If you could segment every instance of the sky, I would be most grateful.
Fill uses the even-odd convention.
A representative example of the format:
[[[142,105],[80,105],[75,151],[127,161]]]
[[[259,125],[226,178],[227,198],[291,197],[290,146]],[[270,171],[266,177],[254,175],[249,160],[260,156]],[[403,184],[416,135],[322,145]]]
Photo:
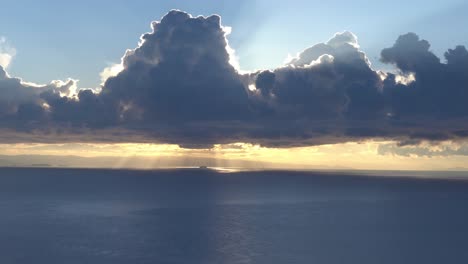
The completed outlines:
[[[0,142],[3,146],[0,155],[53,155],[151,157],[172,156],[182,160],[192,157],[206,157],[222,160],[262,161],[269,166],[276,163],[288,168],[449,169],[466,169],[468,149],[466,142],[468,109],[464,104],[468,98],[467,61],[466,48],[455,49],[457,45],[467,46],[468,3],[464,1],[285,1],[86,1],[18,1],[3,2],[0,24],[0,90],[4,90],[0,98]],[[144,42],[139,37],[148,32]],[[173,8],[182,11],[169,13]],[[204,15],[201,21],[195,18]]]
[[[468,18],[465,13],[468,8],[468,3],[458,0],[436,1],[404,1],[400,0],[392,1],[314,1],[245,1],[140,1],[110,0],[96,1],[59,1],[53,0],[45,2],[19,0],[17,1],[4,1],[0,18],[0,33],[17,52],[9,70],[12,75],[39,83],[46,83],[54,79],[65,79],[70,77],[79,80],[82,87],[94,87],[100,84],[99,72],[109,64],[118,63],[125,50],[136,47],[140,35],[149,31],[150,22],[159,19],[171,9],[179,9],[194,15],[220,14],[224,25],[232,27],[232,32],[229,38],[230,44],[236,51],[242,69],[249,70],[271,68],[281,65],[289,54],[293,55],[314,44],[326,41],[336,32],[350,30],[358,36],[363,50],[367,52],[370,59],[377,64],[381,48],[392,44],[398,35],[413,31],[422,37],[431,41],[432,49],[438,55],[457,44],[468,44],[466,37]]]

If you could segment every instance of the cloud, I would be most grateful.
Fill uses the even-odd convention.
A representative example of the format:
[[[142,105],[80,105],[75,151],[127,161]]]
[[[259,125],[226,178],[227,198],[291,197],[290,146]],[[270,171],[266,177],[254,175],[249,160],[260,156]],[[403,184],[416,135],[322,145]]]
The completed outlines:
[[[11,54],[5,53],[0,53],[0,66],[1,66],[5,68],[7,68],[9,65],[11,61],[13,56]]]
[[[0,66],[4,68],[8,68],[13,58],[16,54],[16,50],[9,45],[4,37],[0,37]]]
[[[468,97],[468,78],[466,74],[468,70],[468,52],[464,46],[458,46],[454,49],[449,49],[445,54],[446,63],[441,62],[430,50],[430,44],[425,40],[420,40],[416,34],[410,33],[399,37],[394,46],[382,51],[382,61],[396,65],[402,73],[411,74],[415,79],[408,83],[398,83],[395,75],[390,74],[384,82],[385,86],[384,91],[391,119],[399,127],[406,126],[410,131],[408,137],[418,139],[431,139],[438,140],[466,137],[468,129],[466,121],[468,116],[468,108],[466,104]]]
[[[403,146],[393,143],[382,144],[378,146],[378,153],[381,155],[391,155],[408,157],[412,156],[427,157],[431,157],[464,156],[468,156],[468,145],[465,143],[456,143],[448,141],[449,142],[440,142],[436,144],[429,142],[422,142],[418,144],[414,145],[409,145]]]
[[[152,23],[153,31],[142,36],[140,45],[136,49],[127,51],[123,59],[123,69],[118,75],[107,80],[103,88],[106,97],[115,102],[129,106],[128,111],[141,111],[139,118],[146,122],[201,121],[222,120],[235,120],[243,117],[247,112],[248,100],[247,93],[234,67],[229,63],[231,59],[227,49],[226,33],[220,23],[221,18],[215,15],[208,17],[192,17],[185,13],[177,11],[171,11],[160,21]]]
[[[371,69],[369,60],[364,53],[360,51],[356,35],[346,31],[337,34],[326,43],[318,44],[307,49],[301,53],[285,67],[274,70],[266,80],[270,83],[265,83],[265,72],[259,74],[257,78],[256,83],[264,95],[269,92],[273,101],[278,102],[277,109],[294,109],[296,114],[303,118],[318,120],[330,120],[343,121],[349,118],[365,119],[380,112],[383,107],[380,86],[381,80],[377,72]]]
[[[77,90],[76,81],[54,82],[48,85],[33,85],[11,77],[2,68],[0,72],[0,114],[7,120],[4,124],[3,140],[22,141],[31,133],[30,140],[55,141],[155,142],[171,143],[190,148],[205,148],[214,144],[242,142],[281,147],[325,144],[372,139],[389,139],[399,141],[401,145],[417,144],[423,140],[439,141],[465,139],[468,135],[468,91],[468,51],[461,45],[447,51],[444,63],[430,51],[430,44],[413,33],[400,36],[393,46],[382,50],[381,60],[396,67],[396,72],[375,71],[365,53],[361,50],[356,35],[348,31],[336,33],[330,40],[307,48],[283,66],[275,69],[255,72],[240,72],[234,51],[229,45],[227,38],[231,28],[223,26],[219,15],[194,17],[184,12],[172,10],[160,20],[151,23],[151,32],[143,34],[136,49],[127,50],[119,64],[109,66],[101,74],[103,83],[101,91]],[[10,131],[21,131],[24,136]]]
[[[104,84],[110,77],[114,77],[118,75],[124,68],[122,64],[120,63],[118,64],[114,64],[107,66],[109,67],[104,68],[100,74],[100,76],[102,84]]]
[[[47,121],[48,103],[40,97],[42,94],[49,93],[69,95],[76,87],[76,81],[71,79],[65,82],[61,81],[53,81],[49,84],[43,85],[25,82],[18,78],[10,77],[1,65],[0,68],[0,119],[1,123],[0,128],[7,129],[13,129],[21,131],[25,130],[33,130],[46,124],[41,122]]]

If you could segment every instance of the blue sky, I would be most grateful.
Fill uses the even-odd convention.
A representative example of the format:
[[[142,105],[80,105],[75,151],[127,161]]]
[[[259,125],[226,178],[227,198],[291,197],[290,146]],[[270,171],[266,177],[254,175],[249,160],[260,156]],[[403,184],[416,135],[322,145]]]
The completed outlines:
[[[381,48],[390,47],[399,35],[411,31],[430,41],[433,51],[440,56],[446,49],[458,44],[467,45],[468,25],[468,3],[458,0],[436,1],[371,1],[301,1],[193,1],[126,1],[120,0],[106,1],[32,1],[18,0],[2,2],[2,14],[0,18],[0,36],[6,37],[9,44],[15,48],[17,53],[9,69],[10,73],[30,81],[45,83],[53,79],[64,79],[70,77],[80,80],[80,87],[94,87],[100,83],[99,72],[110,63],[117,63],[126,49],[135,47],[141,34],[150,30],[149,23],[160,18],[171,9],[180,9],[195,15],[221,14],[224,24],[233,28],[229,41],[239,57],[241,68],[247,70],[275,67],[282,63],[288,54],[294,54],[316,43],[326,41],[337,31],[350,30],[358,36],[362,48],[377,67],[383,67],[377,62]]]

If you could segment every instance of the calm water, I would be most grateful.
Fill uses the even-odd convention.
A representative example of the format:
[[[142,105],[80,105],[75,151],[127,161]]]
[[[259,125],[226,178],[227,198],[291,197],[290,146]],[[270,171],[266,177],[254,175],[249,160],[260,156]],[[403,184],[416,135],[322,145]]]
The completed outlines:
[[[255,172],[221,173],[205,170],[128,171],[48,169],[0,169],[0,263],[77,264],[199,263],[330,264],[391,264],[468,263],[468,181],[370,177],[293,172]]]

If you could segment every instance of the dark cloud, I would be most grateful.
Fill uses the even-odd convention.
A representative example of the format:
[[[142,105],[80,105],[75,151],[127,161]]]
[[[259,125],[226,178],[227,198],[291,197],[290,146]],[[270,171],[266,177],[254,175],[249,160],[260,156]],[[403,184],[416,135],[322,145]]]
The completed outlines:
[[[382,61],[395,64],[402,72],[411,73],[415,75],[415,81],[407,85],[398,84],[394,81],[392,76],[386,84],[387,86],[385,90],[390,102],[392,113],[399,118],[413,118],[417,116],[421,118],[431,118],[436,122],[442,119],[465,118],[468,114],[468,108],[466,104],[468,97],[468,56],[465,47],[460,46],[453,50],[449,50],[445,55],[448,63],[441,63],[439,59],[433,53],[429,51],[430,46],[428,42],[424,40],[420,40],[418,36],[412,33],[409,33],[398,38],[394,46],[382,51]]]
[[[309,118],[327,119],[340,117],[348,119],[365,119],[378,116],[384,107],[381,90],[379,89],[381,82],[379,75],[370,67],[370,63],[365,54],[359,49],[356,35],[349,32],[338,33],[326,43],[316,45],[304,51],[286,67],[275,70],[276,79],[274,95],[280,103],[304,107],[299,111]]]
[[[66,82],[54,81],[47,85],[39,85],[31,83],[27,83],[18,78],[14,78],[9,76],[0,65],[0,128],[4,128],[22,130],[32,130],[45,125],[44,122],[47,122],[47,115],[48,107],[45,100],[41,99],[41,94],[48,93],[53,93],[60,97],[60,94],[68,94],[75,85],[75,81],[70,79]]]
[[[228,63],[230,58],[226,48],[227,44],[225,37],[226,33],[221,26],[219,16],[201,17],[193,18],[184,12],[171,11],[159,22],[152,22],[153,32],[142,35],[142,44],[134,50],[128,52],[123,59],[124,69],[120,74],[107,80],[104,89],[105,96],[124,105],[134,106],[141,111],[144,122],[177,122],[186,121],[235,120],[244,118],[248,111],[248,97],[235,69]]]
[[[100,93],[82,89],[73,97],[70,92],[76,85],[75,81],[53,82],[49,85],[33,85],[8,76],[0,67],[0,116],[3,130],[1,140],[22,141],[29,135],[30,140],[56,141],[157,142],[173,143],[192,148],[206,147],[218,143],[248,142],[281,147],[322,144],[379,138],[398,140],[402,145],[415,144],[424,140],[438,141],[465,138],[468,134],[468,76],[468,53],[465,47],[459,46],[446,52],[444,63],[431,52],[429,42],[411,33],[399,37],[393,46],[382,51],[381,60],[386,63],[396,65],[393,74],[374,70],[364,52],[360,50],[357,37],[350,32],[337,33],[329,41],[307,48],[287,64],[280,68],[244,74],[240,73],[231,64],[232,58],[226,37],[229,32],[222,26],[220,16],[194,17],[180,11],[171,11],[159,21],[152,23],[152,31],[143,35],[137,48],[127,51],[122,59],[122,71],[104,83]]]
[[[432,71],[434,67],[440,66],[440,59],[430,51],[430,45],[428,41],[419,39],[419,36],[413,33],[409,33],[399,37],[393,47],[382,50],[381,55],[381,60],[386,63],[394,63],[402,72],[417,72]]]

